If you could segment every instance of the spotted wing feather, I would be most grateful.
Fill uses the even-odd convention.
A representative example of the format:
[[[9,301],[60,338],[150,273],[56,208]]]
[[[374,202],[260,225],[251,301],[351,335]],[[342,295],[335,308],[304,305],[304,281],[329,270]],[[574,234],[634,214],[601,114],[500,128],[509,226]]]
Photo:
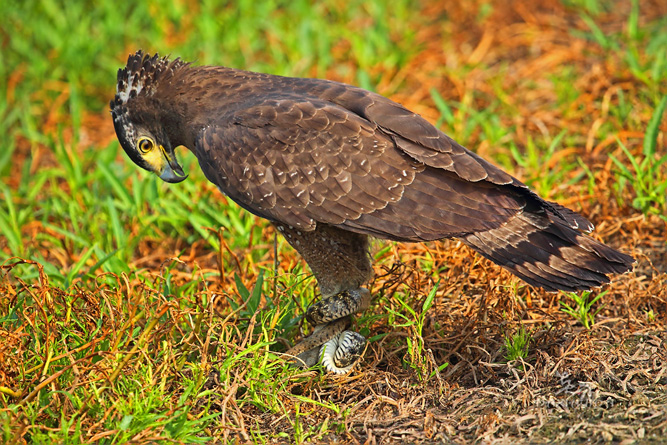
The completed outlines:
[[[410,240],[439,239],[474,230],[484,230],[499,226],[524,206],[523,197],[499,189],[497,185],[486,182],[475,184],[454,173],[425,165],[404,152],[393,137],[376,124],[337,104],[313,99],[305,101],[282,98],[266,100],[260,104],[238,111],[221,126],[210,127],[203,131],[196,144],[196,154],[207,177],[238,203],[259,216],[306,230],[312,230],[317,223],[326,223],[385,238]]]

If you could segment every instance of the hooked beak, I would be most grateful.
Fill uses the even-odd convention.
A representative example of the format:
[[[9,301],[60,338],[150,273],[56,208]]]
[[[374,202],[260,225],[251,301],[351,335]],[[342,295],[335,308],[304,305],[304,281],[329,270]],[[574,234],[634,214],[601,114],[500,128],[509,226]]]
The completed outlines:
[[[168,151],[161,145],[160,148],[167,161],[167,163],[164,168],[159,177],[166,182],[173,183],[178,183],[183,181],[189,176],[184,173],[182,168],[177,161],[174,153],[173,149]]]

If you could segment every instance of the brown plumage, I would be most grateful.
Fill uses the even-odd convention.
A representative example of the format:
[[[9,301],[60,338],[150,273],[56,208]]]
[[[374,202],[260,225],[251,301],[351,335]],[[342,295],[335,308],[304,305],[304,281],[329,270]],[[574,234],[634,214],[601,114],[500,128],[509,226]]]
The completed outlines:
[[[529,283],[551,291],[587,289],[608,282],[608,274],[626,272],[635,260],[583,234],[594,227],[583,217],[559,205],[541,199],[523,183],[463,147],[415,113],[386,98],[360,88],[325,80],[282,77],[213,66],[193,66],[178,59],[171,61],[139,52],[130,56],[126,67],[118,72],[117,94],[111,105],[116,130],[124,150],[139,165],[174,183],[185,178],[172,150],[182,144],[194,152],[206,177],[243,208],[274,223],[312,267],[325,296],[361,286],[372,275],[367,253],[367,236],[404,241],[425,241],[455,237]],[[147,136],[152,144],[138,147]]]

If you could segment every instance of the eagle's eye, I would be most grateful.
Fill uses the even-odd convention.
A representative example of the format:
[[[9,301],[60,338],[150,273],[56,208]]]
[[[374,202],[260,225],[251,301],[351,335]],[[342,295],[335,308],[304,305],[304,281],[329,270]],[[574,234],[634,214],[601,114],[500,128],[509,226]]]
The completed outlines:
[[[146,153],[152,150],[155,144],[154,143],[150,138],[143,137],[138,140],[137,145],[138,148],[140,152],[145,154]]]

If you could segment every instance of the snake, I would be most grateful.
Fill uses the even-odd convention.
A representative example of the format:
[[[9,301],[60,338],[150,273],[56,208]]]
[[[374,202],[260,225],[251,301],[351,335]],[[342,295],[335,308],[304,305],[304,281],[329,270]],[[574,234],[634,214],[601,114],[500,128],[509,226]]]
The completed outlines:
[[[370,303],[370,292],[365,288],[352,289],[327,297],[308,307],[305,317],[309,324],[314,327],[312,334],[285,352],[296,358],[295,364],[308,368],[312,367],[319,362],[326,370],[332,373],[341,375],[349,372],[362,355],[367,341],[364,336],[356,332],[347,329],[351,323],[351,314],[367,309]]]

